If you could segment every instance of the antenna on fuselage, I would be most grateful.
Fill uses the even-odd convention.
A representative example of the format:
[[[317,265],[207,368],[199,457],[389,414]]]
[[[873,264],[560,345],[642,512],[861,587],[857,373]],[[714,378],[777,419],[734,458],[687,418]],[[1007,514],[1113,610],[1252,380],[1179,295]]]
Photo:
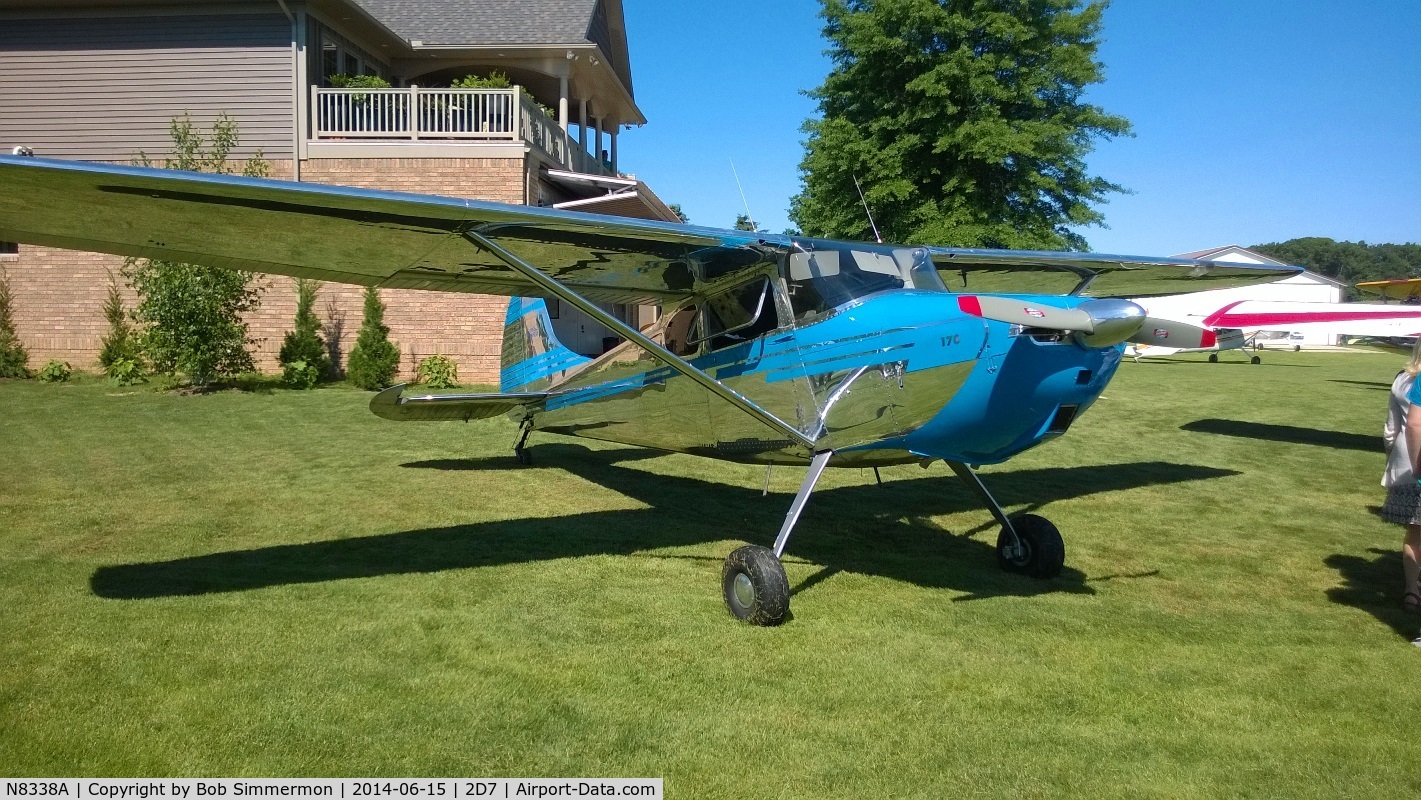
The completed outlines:
[[[857,176],[853,176],[855,185],[874,234],[877,243],[882,244],[883,240],[879,232],[873,219]]]
[[[729,159],[731,168],[746,211],[746,216],[751,226],[753,232],[759,232],[758,223],[756,223],[751,212],[740,180],[734,164],[733,159]]]

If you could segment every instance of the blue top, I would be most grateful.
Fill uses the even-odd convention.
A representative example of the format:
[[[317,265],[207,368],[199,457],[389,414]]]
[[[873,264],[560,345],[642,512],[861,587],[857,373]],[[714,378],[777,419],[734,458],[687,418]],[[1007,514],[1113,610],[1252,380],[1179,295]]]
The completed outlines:
[[[1421,379],[1413,382],[1407,394],[1407,399],[1410,404],[1421,404]]]

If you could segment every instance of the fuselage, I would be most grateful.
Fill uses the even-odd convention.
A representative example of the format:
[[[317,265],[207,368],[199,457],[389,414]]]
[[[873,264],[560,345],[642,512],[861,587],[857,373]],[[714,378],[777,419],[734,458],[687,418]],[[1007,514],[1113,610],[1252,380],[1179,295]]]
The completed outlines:
[[[996,463],[1061,433],[1099,396],[1120,363],[1121,347],[1087,348],[1066,335],[1031,331],[964,313],[951,292],[902,289],[876,292],[844,304],[806,324],[780,326],[746,341],[695,355],[689,361],[835,453],[834,465],[876,466],[940,458],[971,463]],[[537,429],[741,461],[765,463],[803,463],[806,456],[777,433],[627,343],[603,356],[556,388],[543,410],[532,417]],[[1025,305],[1071,308],[1082,302],[1076,297],[1010,295]]]

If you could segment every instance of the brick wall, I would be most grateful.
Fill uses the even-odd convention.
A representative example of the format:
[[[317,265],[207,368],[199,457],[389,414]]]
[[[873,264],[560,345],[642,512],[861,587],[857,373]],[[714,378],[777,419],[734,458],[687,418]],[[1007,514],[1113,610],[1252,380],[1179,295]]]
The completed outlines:
[[[21,245],[18,259],[2,262],[11,283],[16,331],[29,352],[31,368],[38,368],[52,358],[69,362],[77,368],[96,370],[100,340],[108,328],[101,314],[111,272],[117,274],[124,260],[113,256]],[[401,350],[401,375],[409,378],[420,358],[437,353],[449,356],[458,363],[461,382],[497,384],[505,297],[387,289],[382,295],[387,307],[385,321]],[[515,203],[526,202],[529,168],[522,159],[320,159],[302,163],[304,181]],[[276,355],[295,315],[295,281],[280,276],[257,276],[264,290],[261,306],[247,318],[259,370],[276,371]],[[343,362],[358,333],[362,312],[361,287],[328,283],[322,287],[316,309],[330,336],[338,332],[337,350]],[[273,162],[273,177],[290,178],[290,161]],[[134,294],[123,285],[125,300],[132,307]]]

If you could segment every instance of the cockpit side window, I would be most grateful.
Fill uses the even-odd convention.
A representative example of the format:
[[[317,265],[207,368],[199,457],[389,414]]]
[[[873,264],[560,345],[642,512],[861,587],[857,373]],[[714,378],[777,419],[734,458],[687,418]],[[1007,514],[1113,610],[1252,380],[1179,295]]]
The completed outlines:
[[[767,277],[707,298],[702,308],[703,335],[709,339],[712,351],[751,340],[778,328],[779,324],[772,283]]]
[[[897,289],[916,289],[926,291],[947,291],[924,248],[893,247],[812,240],[796,240],[785,264],[785,277],[796,322],[802,324],[810,322],[849,302],[878,292]]]

